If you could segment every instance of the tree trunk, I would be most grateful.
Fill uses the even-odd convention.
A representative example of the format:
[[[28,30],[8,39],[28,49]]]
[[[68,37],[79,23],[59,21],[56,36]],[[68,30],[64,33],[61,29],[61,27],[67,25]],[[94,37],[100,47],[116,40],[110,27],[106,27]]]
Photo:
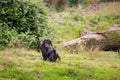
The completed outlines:
[[[69,48],[71,45],[80,46],[78,45],[83,45],[87,48],[84,48],[88,50],[89,49],[96,49],[96,48],[100,50],[109,51],[119,51],[120,49],[120,25],[118,25],[118,26],[111,29],[107,31],[103,32],[93,32],[86,30],[85,30],[81,33],[81,37],[77,39],[70,41],[66,42],[64,45],[65,48]]]

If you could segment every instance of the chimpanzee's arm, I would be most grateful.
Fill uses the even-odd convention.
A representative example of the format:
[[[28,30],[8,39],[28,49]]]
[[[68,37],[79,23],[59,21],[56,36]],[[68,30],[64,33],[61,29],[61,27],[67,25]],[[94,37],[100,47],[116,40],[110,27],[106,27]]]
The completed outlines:
[[[56,50],[53,48],[52,48],[48,50],[48,54],[50,54],[52,52]]]
[[[41,45],[40,49],[41,49],[42,54],[48,54],[48,53],[45,47],[43,46],[45,45]]]

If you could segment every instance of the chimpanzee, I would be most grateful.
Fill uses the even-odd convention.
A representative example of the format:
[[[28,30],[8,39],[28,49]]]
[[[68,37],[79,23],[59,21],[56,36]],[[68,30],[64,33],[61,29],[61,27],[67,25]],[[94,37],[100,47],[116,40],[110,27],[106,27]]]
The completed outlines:
[[[60,57],[54,48],[53,48],[51,40],[47,39],[45,39],[40,47],[42,54],[44,60],[47,61],[45,60],[49,59],[49,61],[54,62],[57,60],[57,57],[60,61]]]

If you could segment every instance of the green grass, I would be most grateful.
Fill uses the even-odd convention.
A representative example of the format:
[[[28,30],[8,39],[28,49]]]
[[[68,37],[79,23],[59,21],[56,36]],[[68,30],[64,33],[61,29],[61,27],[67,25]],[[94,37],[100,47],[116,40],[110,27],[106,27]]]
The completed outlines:
[[[28,50],[30,51],[23,49],[7,49],[3,51],[0,51],[0,80],[54,80],[52,79],[57,80],[120,80],[120,61],[120,57],[118,54],[111,52],[102,52],[94,51],[84,52],[80,54],[74,54],[66,53],[58,51],[59,52],[62,59],[61,61],[58,61],[54,63],[52,63],[48,61],[43,61],[42,58],[41,53],[37,53],[39,52]]]
[[[100,32],[105,31],[109,29],[115,24],[120,24],[120,8],[119,10],[120,6],[120,3],[119,2],[115,3],[116,2],[112,3],[101,3],[100,6],[100,10],[96,11],[91,10],[91,8],[90,7],[83,9],[82,6],[76,7],[77,8],[71,7],[73,8],[68,8],[62,12],[58,12],[60,13],[53,11],[52,10],[49,14],[50,26],[51,24],[54,28],[55,26],[56,32],[57,30],[56,35],[58,35],[61,39],[61,40],[65,42],[68,41],[75,39],[80,37],[80,34],[82,30],[86,28],[86,29],[97,32],[97,31]]]
[[[58,51],[62,59],[61,60],[54,63],[52,63],[48,61],[44,61],[43,62],[41,53],[39,53],[35,51],[23,49],[24,48],[18,49],[4,49],[4,47],[0,46],[0,80],[120,80],[120,55],[114,52],[109,52],[95,51],[89,50],[91,51],[83,51],[83,49],[79,48],[71,48],[67,51],[65,53],[64,49],[59,48]],[[54,40],[53,42],[57,47],[58,49],[58,46],[61,46],[61,43],[77,38],[80,36],[80,32],[85,28],[95,31],[103,31],[108,29],[114,24],[120,24],[120,14],[117,14],[120,12],[119,5],[120,3],[115,3],[111,6],[112,3],[104,3],[106,4],[101,4],[101,8],[100,11],[94,13],[96,14],[91,13],[91,11],[85,11],[80,7],[76,8],[69,8],[65,11],[61,12],[52,12],[52,10],[49,14],[50,16],[49,20],[50,20],[49,24],[56,30],[56,34],[54,34],[59,36],[56,39],[56,44]],[[37,3],[38,0],[33,1]],[[59,43],[57,43],[58,40]]]

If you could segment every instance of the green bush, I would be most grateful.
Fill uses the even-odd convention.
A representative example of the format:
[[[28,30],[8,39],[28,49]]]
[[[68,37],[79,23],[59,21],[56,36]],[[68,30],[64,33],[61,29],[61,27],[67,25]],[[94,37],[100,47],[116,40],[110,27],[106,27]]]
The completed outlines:
[[[5,46],[9,45],[14,46],[26,46],[32,48],[37,48],[43,39],[47,37],[52,36],[51,33],[53,33],[51,27],[48,27],[47,16],[47,15],[44,8],[41,3],[34,3],[31,1],[12,0],[0,0],[0,34],[1,32],[0,39],[0,44]]]

